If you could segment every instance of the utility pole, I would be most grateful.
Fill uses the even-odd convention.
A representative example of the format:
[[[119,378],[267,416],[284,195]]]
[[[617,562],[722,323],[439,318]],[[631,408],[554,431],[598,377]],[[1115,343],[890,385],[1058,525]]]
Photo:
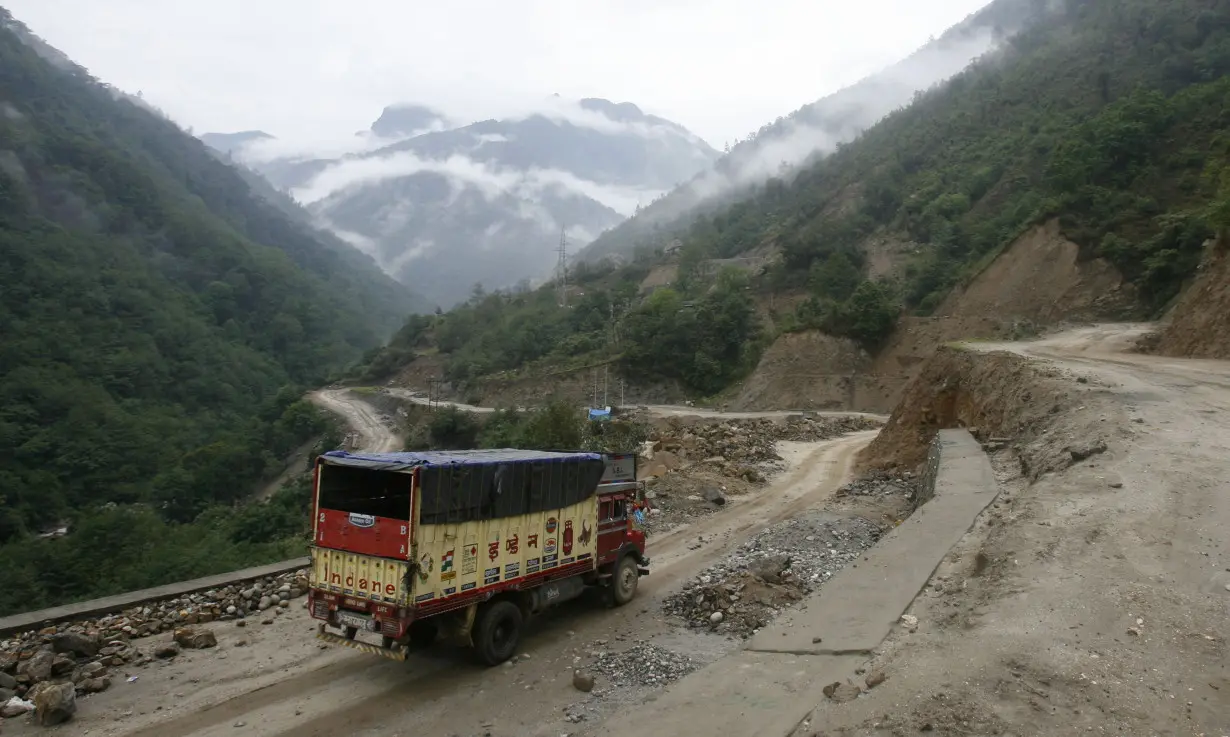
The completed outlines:
[[[602,407],[609,407],[608,399],[609,379],[609,365],[604,367],[603,390],[603,402]]]
[[[626,406],[626,384],[625,380],[622,376],[620,379],[620,406],[622,407]]]
[[[566,238],[565,228],[561,225],[561,232],[559,245],[557,251],[558,255],[557,272],[560,294],[559,303],[561,307],[567,308],[567,261]]]

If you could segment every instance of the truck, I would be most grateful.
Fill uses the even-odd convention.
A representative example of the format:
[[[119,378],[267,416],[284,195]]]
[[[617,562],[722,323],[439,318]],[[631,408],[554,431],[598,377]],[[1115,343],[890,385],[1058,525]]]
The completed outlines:
[[[411,651],[443,639],[471,647],[483,664],[498,665],[515,654],[527,618],[597,588],[611,605],[620,606],[634,599],[640,577],[649,573],[644,533],[633,524],[631,509],[638,492],[635,454],[501,449],[380,453],[327,452],[317,457],[313,489],[313,536],[307,605],[321,641],[403,661]]]

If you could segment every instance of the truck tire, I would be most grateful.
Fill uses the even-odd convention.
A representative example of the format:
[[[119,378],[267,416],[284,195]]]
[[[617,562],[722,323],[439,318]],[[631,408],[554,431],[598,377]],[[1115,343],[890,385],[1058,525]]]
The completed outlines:
[[[480,661],[490,666],[498,665],[512,657],[519,643],[523,621],[521,610],[512,602],[507,600],[500,600],[483,605],[473,631],[473,642],[475,651]]]
[[[633,555],[625,555],[617,565],[610,583],[612,600],[615,606],[622,606],[630,602],[635,596],[639,580],[639,574],[637,562]]]

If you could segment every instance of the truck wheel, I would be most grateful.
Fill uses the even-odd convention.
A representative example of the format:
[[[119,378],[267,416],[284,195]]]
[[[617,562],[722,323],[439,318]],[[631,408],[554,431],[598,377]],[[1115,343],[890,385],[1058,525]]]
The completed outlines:
[[[356,638],[358,630],[356,627],[346,626],[348,627],[344,627],[344,634],[345,638],[349,640],[353,640]]]
[[[475,626],[473,639],[475,651],[482,662],[490,666],[498,665],[512,657],[519,643],[523,619],[520,609],[512,601],[502,600],[485,605]]]
[[[617,606],[625,605],[635,597],[639,581],[639,573],[636,560],[631,554],[622,558],[616,568],[610,584],[613,603]]]

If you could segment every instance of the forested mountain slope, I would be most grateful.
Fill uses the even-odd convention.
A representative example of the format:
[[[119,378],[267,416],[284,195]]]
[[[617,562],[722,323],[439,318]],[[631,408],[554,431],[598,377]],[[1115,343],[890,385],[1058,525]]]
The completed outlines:
[[[0,610],[138,586],[242,562],[247,553],[226,546],[231,529],[217,526],[166,526],[191,522],[211,506],[236,501],[278,466],[276,459],[325,427],[321,416],[298,399],[302,391],[382,341],[410,310],[412,297],[368,260],[339,243],[325,244],[316,232],[252,193],[239,172],[216,159],[199,141],[63,60],[52,58],[24,27],[0,9],[0,418],[0,544]],[[30,536],[66,521],[73,529],[63,540],[35,542]],[[262,540],[259,523],[235,539]]]
[[[894,293],[910,308],[934,308],[963,273],[990,258],[1029,226],[1059,216],[1065,234],[1083,247],[1086,256],[1104,255],[1138,286],[1145,308],[1157,309],[1175,295],[1198,261],[1200,245],[1211,233],[1206,217],[1226,162],[1227,93],[1230,89],[1230,6],[1216,0],[1145,1],[1071,0],[1053,4],[1039,23],[1011,39],[998,57],[977,65],[888,118],[848,146],[788,182],[770,181],[756,196],[657,239],[682,237],[685,264],[733,256],[770,241],[783,255],[770,280],[774,285],[811,285],[819,314],[851,293],[850,265],[865,272],[868,240],[889,237],[909,244],[912,253]]]
[[[1036,22],[1007,41],[1001,50],[929,92],[790,180],[772,179],[741,201],[674,229],[664,228],[643,240],[642,260],[622,268],[581,269],[584,297],[563,311],[549,287],[534,295],[487,295],[437,320],[418,320],[401,333],[375,367],[384,369],[428,346],[443,351],[446,376],[460,382],[542,360],[564,365],[615,357],[633,382],[670,378],[703,395],[729,385],[754,363],[764,325],[748,318],[754,301],[771,304],[770,295],[807,293],[775,320],[776,330],[814,328],[855,339],[874,353],[897,323],[903,308],[926,314],[964,277],[977,272],[1031,227],[1057,219],[1063,235],[1079,244],[1082,258],[1104,257],[1129,280],[1141,314],[1157,314],[1191,277],[1229,191],[1224,186],[1230,140],[1230,5],[1216,0],[1055,0],[999,0],[993,5],[1022,4],[1041,10]],[[670,287],[637,296],[640,280],[651,273],[655,253],[673,263]],[[730,257],[770,254],[755,267],[713,279]],[[887,262],[873,274],[870,259],[886,254]],[[681,244],[676,255],[660,255],[676,239]]]

